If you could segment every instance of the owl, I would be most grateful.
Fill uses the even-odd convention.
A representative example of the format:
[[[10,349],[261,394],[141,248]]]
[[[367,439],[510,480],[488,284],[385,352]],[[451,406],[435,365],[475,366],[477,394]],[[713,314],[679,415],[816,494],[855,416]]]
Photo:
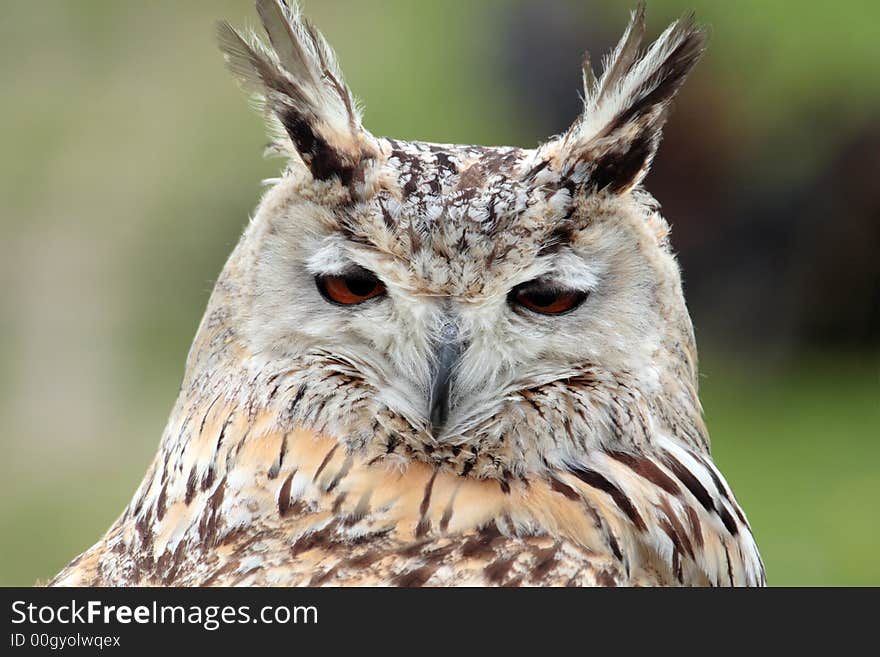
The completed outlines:
[[[679,20],[643,49],[644,6],[638,8],[598,79],[584,61],[584,110],[567,131],[532,149],[427,143],[376,137],[368,131],[328,44],[297,8],[279,0],[258,0],[256,6],[269,43],[220,23],[219,39],[228,67],[263,107],[273,136],[272,149],[288,157],[284,174],[269,187],[217,281],[187,359],[182,387],[152,464],[128,506],[102,539],[54,577],[53,585],[292,585],[469,586],[764,585],[764,568],[746,517],[712,459],[698,395],[696,345],[666,222],[642,183],[657,149],[671,100],[704,50],[705,35],[689,16]]]

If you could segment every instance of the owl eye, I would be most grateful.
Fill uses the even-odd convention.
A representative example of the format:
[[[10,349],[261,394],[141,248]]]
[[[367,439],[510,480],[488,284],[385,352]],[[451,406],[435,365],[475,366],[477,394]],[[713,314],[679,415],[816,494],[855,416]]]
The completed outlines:
[[[339,305],[355,305],[384,294],[386,290],[385,286],[373,273],[361,268],[336,275],[327,275],[317,276],[315,280],[319,291],[326,300]]]
[[[584,302],[588,295],[587,291],[569,289],[543,281],[530,281],[513,288],[508,296],[508,301],[512,304],[518,305],[534,312],[549,315],[560,315],[572,311]]]

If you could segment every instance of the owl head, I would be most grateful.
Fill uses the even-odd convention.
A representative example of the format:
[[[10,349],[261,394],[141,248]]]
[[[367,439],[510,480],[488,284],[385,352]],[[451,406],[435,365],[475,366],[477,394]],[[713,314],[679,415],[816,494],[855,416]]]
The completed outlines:
[[[404,141],[371,135],[326,42],[295,8],[275,0],[256,2],[270,44],[220,24],[219,37],[229,67],[263,106],[274,136],[273,149],[290,157],[286,170],[266,194],[218,282],[187,366],[190,383],[222,362],[236,391],[252,405],[275,405],[278,422],[311,427],[383,459],[422,459],[470,476],[508,478],[537,469],[580,461],[591,449],[649,449],[658,431],[701,449],[707,442],[696,391],[695,348],[678,269],[657,204],[641,186],[659,144],[670,102],[704,49],[704,35],[688,17],[674,23],[651,45],[643,50],[644,8],[638,8],[598,80],[584,61],[584,111],[566,132],[535,148],[465,146]]]

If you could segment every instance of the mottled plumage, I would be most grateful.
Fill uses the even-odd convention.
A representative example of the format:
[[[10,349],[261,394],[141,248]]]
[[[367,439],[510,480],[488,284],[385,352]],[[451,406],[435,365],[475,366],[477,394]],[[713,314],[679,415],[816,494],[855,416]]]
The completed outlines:
[[[289,154],[290,165],[265,196],[216,285],[187,361],[184,383],[153,463],[127,509],[103,538],[56,577],[53,584],[480,585],[762,585],[765,573],[748,523],[712,459],[697,393],[696,349],[678,270],[656,202],[639,186],[657,149],[669,102],[704,49],[704,36],[690,18],[679,20],[643,51],[644,11],[640,7],[598,81],[585,63],[585,111],[568,131],[533,150],[404,142],[369,134],[327,44],[295,9],[271,0],[256,3],[272,48],[221,24],[220,39],[230,68],[264,106],[276,138],[275,150]],[[364,290],[350,306],[327,293],[325,281]]]

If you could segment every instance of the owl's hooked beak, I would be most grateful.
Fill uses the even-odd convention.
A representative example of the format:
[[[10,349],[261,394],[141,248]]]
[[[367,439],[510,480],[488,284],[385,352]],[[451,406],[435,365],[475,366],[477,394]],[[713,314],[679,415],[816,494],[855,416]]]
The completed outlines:
[[[430,420],[433,433],[435,437],[440,433],[448,420],[450,409],[450,386],[453,372],[463,352],[463,347],[460,340],[458,325],[454,322],[448,321],[442,329],[440,339],[436,347],[434,369],[432,373],[430,408]]]

